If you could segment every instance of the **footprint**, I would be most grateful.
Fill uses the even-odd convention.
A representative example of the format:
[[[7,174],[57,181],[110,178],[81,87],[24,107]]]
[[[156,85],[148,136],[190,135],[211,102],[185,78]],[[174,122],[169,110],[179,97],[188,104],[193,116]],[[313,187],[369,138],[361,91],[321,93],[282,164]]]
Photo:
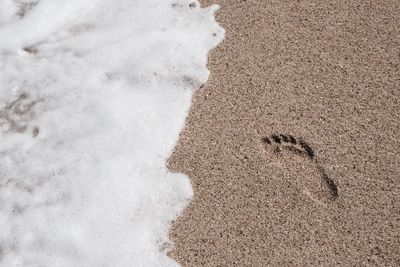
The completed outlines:
[[[10,103],[5,105],[0,111],[0,133],[5,132],[24,133],[29,127],[29,121],[33,118],[35,114],[34,109],[37,104],[43,100],[40,99],[36,100],[32,100],[28,94],[22,92],[15,100]],[[36,137],[39,133],[39,128],[34,126],[32,133],[33,137]]]
[[[24,1],[20,3],[19,4],[19,9],[16,14],[18,17],[22,18],[26,16],[38,3],[38,1],[37,0],[33,1],[32,0],[30,1]]]
[[[298,155],[309,162],[303,165],[308,168],[306,171],[312,179],[309,181],[302,181],[302,184],[305,184],[305,188],[304,192],[312,199],[318,202],[328,200],[335,201],[338,197],[338,190],[334,181],[328,176],[316,157],[314,149],[302,139],[289,134],[274,134],[263,138],[262,141],[264,147],[267,151],[271,151],[279,157],[282,161],[283,157],[278,156],[287,151],[293,154]],[[319,177],[315,177],[316,174]]]

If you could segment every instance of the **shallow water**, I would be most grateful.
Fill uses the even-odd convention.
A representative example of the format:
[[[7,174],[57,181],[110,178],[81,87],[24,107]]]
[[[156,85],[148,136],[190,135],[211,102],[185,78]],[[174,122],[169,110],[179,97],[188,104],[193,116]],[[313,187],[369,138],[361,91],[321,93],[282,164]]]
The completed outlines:
[[[193,92],[207,80],[209,73],[206,66],[208,52],[223,39],[224,31],[213,19],[217,6],[201,9],[198,2],[186,1],[143,0],[93,1],[86,0],[74,1],[49,0],[29,1],[3,0],[0,4],[0,122],[1,139],[0,146],[0,266],[170,266],[178,265],[165,254],[171,246],[168,236],[170,221],[177,217],[192,195],[192,189],[187,176],[168,172],[165,165],[182,129]]]

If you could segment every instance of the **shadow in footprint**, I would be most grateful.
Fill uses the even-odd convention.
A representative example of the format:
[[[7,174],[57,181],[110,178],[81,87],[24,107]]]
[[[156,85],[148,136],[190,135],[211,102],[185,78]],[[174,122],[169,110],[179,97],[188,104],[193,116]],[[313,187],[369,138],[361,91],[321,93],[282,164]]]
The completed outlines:
[[[333,201],[337,199],[339,194],[337,187],[334,181],[328,176],[316,157],[314,149],[301,138],[297,138],[292,135],[288,134],[273,134],[269,136],[262,139],[263,144],[266,149],[273,151],[274,154],[278,155],[284,151],[288,151],[292,153],[300,156],[309,161],[315,170],[318,174],[318,180],[315,180],[316,177],[312,178],[315,181],[320,181],[319,186],[313,189],[312,189],[310,185],[306,185],[305,192],[308,195],[314,200],[322,200],[323,196],[326,195],[324,192],[328,193],[328,198]]]

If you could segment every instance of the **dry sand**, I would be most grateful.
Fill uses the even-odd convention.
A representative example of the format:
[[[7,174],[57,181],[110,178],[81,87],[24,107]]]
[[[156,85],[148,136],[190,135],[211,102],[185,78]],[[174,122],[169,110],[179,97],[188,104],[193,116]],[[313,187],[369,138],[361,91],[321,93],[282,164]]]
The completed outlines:
[[[196,93],[186,125],[175,151],[170,160],[170,169],[188,174],[194,187],[195,197],[171,229],[171,238],[176,244],[171,256],[184,266],[379,266],[400,266],[400,7],[400,1],[322,1],[211,0],[203,1],[204,5],[219,3],[222,8],[216,17],[227,31],[225,41],[210,54],[209,65],[211,76],[209,82]],[[314,160],[287,143],[283,146],[263,144],[262,139],[274,133],[290,134],[307,142],[315,152]],[[322,178],[323,172],[335,183],[329,188]],[[338,196],[334,198],[333,185],[338,188]]]

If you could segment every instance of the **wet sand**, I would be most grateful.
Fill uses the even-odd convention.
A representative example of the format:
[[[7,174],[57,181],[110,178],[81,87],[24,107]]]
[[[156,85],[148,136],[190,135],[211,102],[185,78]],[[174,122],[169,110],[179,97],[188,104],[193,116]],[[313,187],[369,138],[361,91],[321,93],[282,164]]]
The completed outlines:
[[[192,201],[173,226],[170,235],[176,246],[169,255],[185,266],[400,266],[400,5],[399,1],[296,1],[216,0],[203,1],[203,5],[217,3],[222,6],[216,18],[226,30],[226,39],[209,56],[210,80],[194,96],[189,116],[179,142],[169,162],[170,170],[186,173],[191,179],[195,194]],[[313,151],[312,158],[303,143]]]

